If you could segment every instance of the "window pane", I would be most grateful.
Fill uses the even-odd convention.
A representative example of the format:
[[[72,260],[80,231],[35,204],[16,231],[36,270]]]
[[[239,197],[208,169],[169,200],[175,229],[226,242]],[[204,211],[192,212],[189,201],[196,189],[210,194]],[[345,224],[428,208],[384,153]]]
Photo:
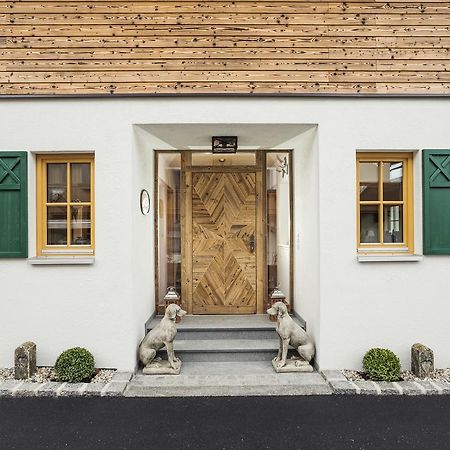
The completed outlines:
[[[67,167],[66,163],[48,163],[47,166],[47,203],[66,202],[67,200]]]
[[[90,206],[71,206],[71,245],[91,245],[91,221]]]
[[[47,206],[47,245],[67,245],[67,210],[65,206]]]
[[[213,154],[210,152],[201,153],[203,152],[197,152],[192,154],[192,165],[197,166],[225,166],[248,165],[256,165],[256,156],[254,152],[250,153],[243,152],[239,152],[235,154]]]
[[[360,170],[360,201],[374,201],[379,200],[379,163],[373,162],[360,162],[359,166]]]
[[[71,202],[90,202],[90,192],[91,188],[90,184],[91,180],[90,171],[90,163],[71,163],[70,167],[71,173]]]
[[[379,209],[378,205],[360,205],[360,243],[379,243]]]
[[[403,166],[402,162],[384,162],[382,170],[383,170],[383,200],[388,201],[402,201],[402,186],[403,170]]]
[[[384,206],[384,222],[383,226],[384,232],[384,243],[403,243],[403,207],[400,205],[396,205],[394,206]]]
[[[182,198],[180,190],[181,176],[181,157],[180,153],[174,152],[158,154],[158,248],[159,270],[159,305],[164,304],[164,297],[167,292],[168,287],[174,286],[180,295],[181,293],[181,226],[180,211]]]
[[[288,300],[290,296],[290,254],[291,250],[290,243],[291,234],[290,201],[290,179],[289,156],[288,152],[278,152],[276,153],[266,153],[266,160],[267,169],[266,176],[266,196],[267,206],[266,215],[267,238],[266,242],[267,262],[268,291],[266,296],[267,300],[277,284]]]

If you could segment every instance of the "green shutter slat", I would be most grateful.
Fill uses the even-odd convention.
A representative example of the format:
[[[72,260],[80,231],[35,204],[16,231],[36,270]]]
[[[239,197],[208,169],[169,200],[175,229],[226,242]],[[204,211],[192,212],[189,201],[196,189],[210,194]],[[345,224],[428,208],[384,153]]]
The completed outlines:
[[[12,152],[4,151],[0,153],[0,258],[26,258],[28,255],[28,244],[27,193],[27,152]]]
[[[423,212],[424,246],[424,254],[430,255],[435,254],[450,254],[450,150],[423,150]]]

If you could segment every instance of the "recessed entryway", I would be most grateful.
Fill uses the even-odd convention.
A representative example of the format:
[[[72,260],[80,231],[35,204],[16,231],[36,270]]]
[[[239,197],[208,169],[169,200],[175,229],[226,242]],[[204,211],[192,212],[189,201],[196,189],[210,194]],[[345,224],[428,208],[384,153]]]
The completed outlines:
[[[183,307],[191,314],[261,314],[265,312],[270,293],[278,284],[290,300],[292,291],[292,180],[290,173],[292,154],[290,150],[245,150],[232,154],[216,155],[204,150],[188,150],[184,151],[156,151],[155,170],[155,197],[156,238],[158,245],[156,264],[158,268],[158,305],[162,306],[164,296],[169,286],[174,286],[180,294]]]

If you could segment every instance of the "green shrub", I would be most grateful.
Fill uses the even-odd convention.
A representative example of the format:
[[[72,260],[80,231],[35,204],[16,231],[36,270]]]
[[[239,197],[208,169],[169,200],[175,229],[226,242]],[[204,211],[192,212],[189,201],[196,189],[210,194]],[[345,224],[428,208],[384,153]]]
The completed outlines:
[[[55,370],[58,380],[66,382],[76,383],[90,380],[95,373],[95,364],[93,355],[88,350],[79,347],[75,347],[62,352],[57,359],[55,365]]]
[[[376,348],[372,348],[364,355],[363,362],[363,368],[369,379],[376,381],[398,381],[400,378],[400,372],[401,368],[399,359],[390,349]]]

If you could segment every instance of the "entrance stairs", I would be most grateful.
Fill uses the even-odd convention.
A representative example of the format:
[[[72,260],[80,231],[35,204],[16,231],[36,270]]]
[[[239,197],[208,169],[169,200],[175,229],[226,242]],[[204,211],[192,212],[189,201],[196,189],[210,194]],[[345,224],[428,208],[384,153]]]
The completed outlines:
[[[177,326],[178,332],[174,344],[176,355],[184,362],[197,362],[270,361],[278,351],[278,339],[275,329],[275,323],[270,321],[267,315],[224,315],[220,316],[203,315],[201,316],[185,316]],[[157,317],[149,324],[149,329],[154,328],[161,318]],[[165,349],[160,356],[166,358]]]
[[[275,323],[270,321],[267,315],[231,315],[205,316],[185,316],[177,326],[178,331],[174,344],[176,356],[182,361],[181,375],[143,375],[140,369],[124,393],[128,396],[180,396],[239,395],[285,395],[331,393],[329,386],[318,372],[277,374],[274,370],[271,361],[278,351],[278,337],[275,330]],[[147,331],[157,325],[161,318],[157,316],[147,324]],[[164,359],[168,359],[164,348],[158,355]],[[299,319],[293,318],[300,324]]]

